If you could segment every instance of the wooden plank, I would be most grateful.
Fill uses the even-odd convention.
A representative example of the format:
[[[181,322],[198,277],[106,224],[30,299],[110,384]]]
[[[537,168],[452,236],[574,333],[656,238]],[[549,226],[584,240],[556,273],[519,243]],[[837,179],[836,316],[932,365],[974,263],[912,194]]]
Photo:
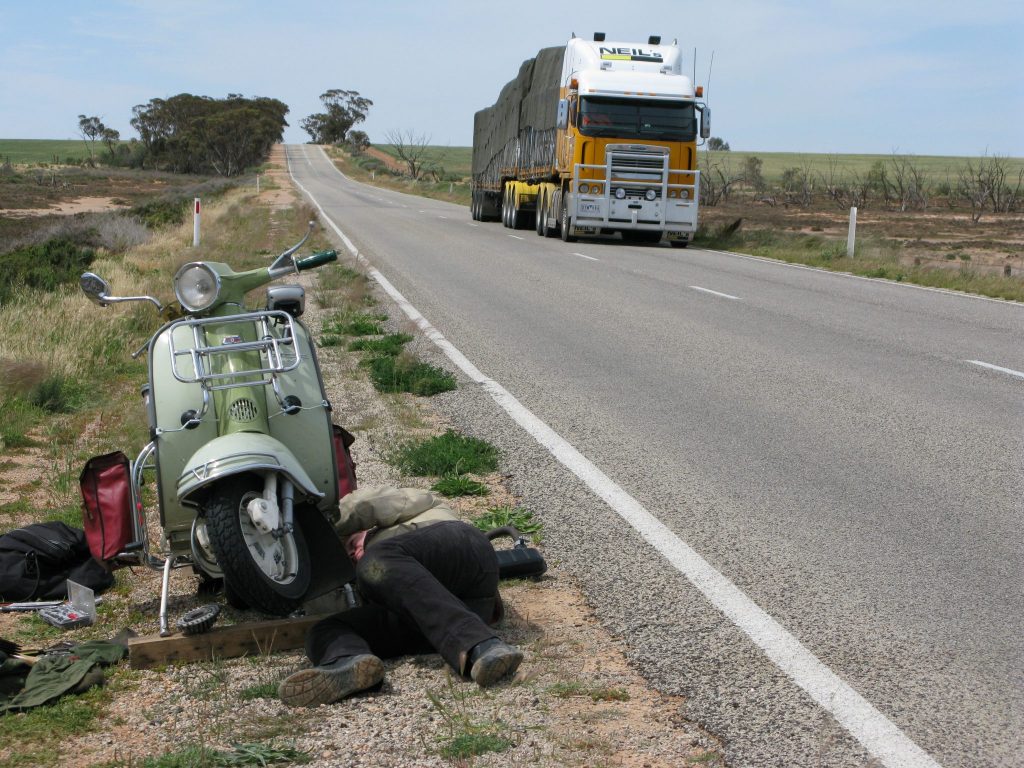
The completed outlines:
[[[210,661],[216,658],[233,658],[249,655],[260,655],[302,647],[308,630],[316,623],[331,614],[319,614],[313,616],[253,622],[215,628],[206,633],[186,636],[179,633],[166,637],[151,635],[129,639],[128,644],[130,666],[137,669],[143,669],[174,662]]]

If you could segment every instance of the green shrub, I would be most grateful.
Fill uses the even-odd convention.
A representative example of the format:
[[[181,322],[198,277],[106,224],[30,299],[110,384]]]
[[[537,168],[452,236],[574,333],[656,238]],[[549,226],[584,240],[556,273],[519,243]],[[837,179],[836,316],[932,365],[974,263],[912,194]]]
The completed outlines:
[[[177,225],[183,223],[189,208],[189,201],[183,197],[175,199],[160,199],[151,201],[138,205],[131,209],[130,214],[142,220],[149,228],[157,228],[170,225]]]
[[[82,272],[87,270],[95,258],[95,252],[90,248],[81,247],[69,239],[59,238],[42,243],[15,249],[3,257],[3,279],[0,283],[0,304],[9,303],[25,287],[52,292],[61,286],[76,283]]]
[[[522,507],[515,507],[508,504],[491,508],[471,521],[473,525],[485,532],[497,528],[505,526],[512,526],[525,535],[529,535],[535,543],[540,542],[542,535],[542,524],[534,519],[533,512]]]
[[[374,353],[381,355],[396,356],[402,352],[404,345],[413,339],[411,335],[399,333],[400,334],[390,334],[378,339],[363,338],[352,341],[346,348],[350,351],[362,351]]]
[[[465,475],[452,472],[446,474],[436,483],[432,486],[431,490],[449,497],[468,496],[484,496],[490,492],[488,486]]]
[[[485,474],[496,470],[499,456],[497,448],[483,440],[462,435],[452,430],[449,430],[442,435],[424,440],[406,442],[389,459],[406,474],[418,476],[443,476],[454,473],[467,472],[477,474]]]
[[[363,362],[370,369],[370,377],[375,387],[382,392],[406,392],[423,396],[430,396],[457,388],[457,383],[454,377],[446,371],[418,360],[409,354],[396,357],[386,356],[372,358]]]
[[[85,393],[82,386],[76,381],[68,378],[62,374],[53,374],[32,388],[28,394],[28,400],[30,404],[46,412],[56,414],[73,412],[81,406]]]

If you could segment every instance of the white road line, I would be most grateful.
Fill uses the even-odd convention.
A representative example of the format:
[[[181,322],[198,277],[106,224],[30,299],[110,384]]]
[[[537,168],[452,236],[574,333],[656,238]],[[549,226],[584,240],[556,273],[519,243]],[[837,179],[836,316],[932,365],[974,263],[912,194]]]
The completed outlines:
[[[967,360],[965,362],[1002,373],[1019,378],[1024,379],[1024,372],[1022,372],[976,360]]]
[[[692,289],[704,293],[732,300],[741,300],[740,297],[734,296],[698,286],[688,286]]]
[[[466,222],[469,226],[474,227],[478,227],[478,224],[471,222]]]
[[[939,764],[915,743],[897,726],[820,661],[791,634],[588,459],[524,406],[500,384],[486,376],[420,314],[363,255],[326,213],[318,201],[292,176],[294,183],[306,194],[354,257],[367,268],[368,273],[463,373],[487,392],[515,421],[583,482],[679,571],[719,610],[752,639],[778,667],[851,733],[873,757],[889,768],[939,768]]]
[[[524,238],[520,236],[513,235],[509,234],[508,237],[519,240],[524,240]]]
[[[582,258],[595,261],[599,261],[599,259],[581,253],[575,252],[572,254]]]
[[[422,214],[424,214],[427,212],[424,210],[419,210],[418,212]]]
[[[448,217],[447,216],[439,215],[438,218],[441,219],[448,219]]]

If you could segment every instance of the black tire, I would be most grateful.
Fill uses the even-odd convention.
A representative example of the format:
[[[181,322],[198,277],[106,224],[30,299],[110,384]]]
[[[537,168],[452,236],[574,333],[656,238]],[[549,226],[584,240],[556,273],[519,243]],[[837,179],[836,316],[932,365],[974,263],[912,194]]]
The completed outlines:
[[[224,574],[225,582],[252,608],[269,614],[286,615],[296,609],[310,582],[312,569],[307,545],[297,520],[292,534],[277,539],[256,531],[244,506],[254,497],[261,495],[263,480],[254,475],[242,475],[229,478],[215,485],[203,507],[212,544]],[[276,560],[280,557],[287,572],[278,577],[265,571],[256,560],[256,552],[270,552],[272,547]]]
[[[510,228],[509,217],[509,189],[507,186],[503,188],[501,211],[501,218],[503,226],[506,228]]]
[[[537,205],[535,214],[534,227],[535,231],[538,236],[544,236],[545,232],[545,228],[544,224],[545,218],[546,202],[543,188],[537,196]]]
[[[183,635],[193,635],[208,632],[213,626],[220,612],[220,606],[214,603],[201,606],[191,610],[181,616],[176,623],[177,628]]]
[[[223,593],[225,601],[229,606],[237,610],[249,610],[250,607],[248,603],[231,584],[225,582],[223,586]]]
[[[471,219],[474,221],[478,221],[478,195],[476,190],[471,191],[471,203],[470,207]]]
[[[516,205],[515,194],[510,190],[508,197],[508,227],[513,230],[519,229],[520,224],[519,211]]]
[[[572,243],[578,239],[570,234],[570,219],[564,191],[560,199],[559,213],[560,223],[559,230],[560,236],[563,242]]]

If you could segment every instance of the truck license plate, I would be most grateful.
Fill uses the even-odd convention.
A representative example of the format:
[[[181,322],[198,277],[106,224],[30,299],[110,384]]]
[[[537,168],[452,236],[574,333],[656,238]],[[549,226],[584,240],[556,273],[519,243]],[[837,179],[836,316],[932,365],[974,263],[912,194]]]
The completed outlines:
[[[581,214],[587,214],[600,215],[601,208],[599,203],[595,202],[581,202],[579,207]]]

